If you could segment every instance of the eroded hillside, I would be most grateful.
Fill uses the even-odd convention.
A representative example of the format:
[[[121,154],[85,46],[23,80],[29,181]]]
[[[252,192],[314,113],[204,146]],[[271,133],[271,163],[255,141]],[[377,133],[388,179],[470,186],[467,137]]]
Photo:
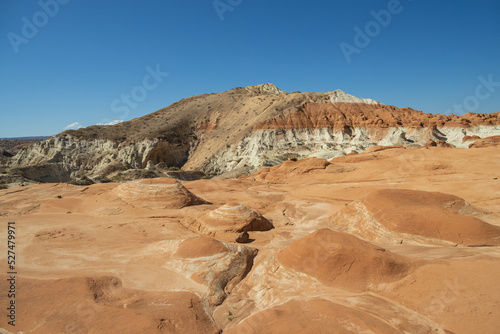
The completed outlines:
[[[69,130],[33,146],[22,149],[11,161],[10,165],[14,171],[28,179],[40,182],[73,182],[77,184],[117,181],[148,177],[175,177],[171,169],[202,173],[183,177],[189,179],[224,174],[230,176],[248,175],[260,168],[279,164],[291,158],[316,157],[330,159],[354,152],[358,153],[377,145],[399,145],[411,148],[429,145],[467,147],[475,140],[500,134],[500,114],[434,115],[411,109],[384,105],[372,100],[358,98],[338,90],[326,93],[287,93],[270,84],[236,88],[222,93],[194,96],[180,101],[146,116],[111,126],[93,126],[78,130]]]

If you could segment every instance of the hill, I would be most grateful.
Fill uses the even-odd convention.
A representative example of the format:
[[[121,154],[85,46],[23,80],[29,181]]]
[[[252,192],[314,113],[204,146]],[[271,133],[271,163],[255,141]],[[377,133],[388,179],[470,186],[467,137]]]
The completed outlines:
[[[317,157],[327,159],[362,152],[374,146],[399,145],[412,148],[433,144],[467,148],[474,140],[500,134],[500,114],[432,115],[409,108],[398,108],[367,99],[358,98],[338,90],[325,93],[286,93],[270,83],[257,86],[241,87],[224,92],[189,97],[148,115],[112,126],[93,126],[77,130],[69,130],[21,150],[11,161],[10,166],[23,176],[39,182],[73,182],[121,181],[135,178],[169,176],[172,169],[181,169],[189,174],[185,178],[198,178],[204,176],[200,172],[210,176],[228,173],[234,176],[252,173],[260,168],[279,164],[291,158]],[[136,172],[147,168],[149,172]],[[462,142],[465,137],[472,141]]]

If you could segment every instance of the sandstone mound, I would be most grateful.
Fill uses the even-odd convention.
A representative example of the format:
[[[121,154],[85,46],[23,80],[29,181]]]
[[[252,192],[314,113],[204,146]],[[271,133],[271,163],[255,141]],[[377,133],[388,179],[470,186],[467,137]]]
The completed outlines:
[[[205,234],[214,236],[219,232],[225,232],[238,233],[252,231],[266,231],[272,229],[273,227],[272,223],[258,213],[241,204],[235,203],[229,203],[202,216],[191,226],[198,231]]]
[[[121,281],[118,277],[74,277],[62,279],[52,279],[38,280],[22,277],[22,293],[17,294],[16,304],[25,305],[17,309],[16,332],[35,333],[147,333],[210,333],[214,334],[219,332],[206,313],[199,297],[195,293],[184,291],[164,291],[160,292],[131,289],[123,287]],[[32,300],[37,297],[37,301]]]
[[[482,138],[476,135],[469,136],[467,135],[462,138],[462,143],[464,143],[468,141],[474,141],[479,140]]]
[[[386,189],[373,192],[361,200],[351,203],[333,217],[334,222],[338,225],[341,231],[347,232],[369,241],[390,244],[408,243],[413,244],[448,245],[463,245],[467,246],[480,245],[500,245],[500,228],[487,223],[474,216],[481,215],[479,211],[461,198],[448,194],[409,190]]]
[[[327,334],[340,333],[371,333],[375,334],[404,333],[445,333],[438,325],[419,318],[407,311],[397,310],[402,312],[396,320],[394,310],[390,310],[390,305],[371,305],[380,307],[380,310],[375,308],[358,309],[332,302],[319,298],[307,300],[293,300],[258,313],[248,318],[236,326],[223,332],[228,334],[247,333],[276,334],[303,333]],[[392,314],[379,314],[381,310],[394,311]]]
[[[469,145],[469,148],[481,148],[500,145],[500,136],[493,136],[485,138],[476,140],[475,142]]]
[[[212,238],[208,237],[197,237],[193,238],[187,239],[180,243],[177,250],[175,254],[182,258],[196,258],[209,256],[224,253],[228,251],[227,247],[221,242]]]
[[[331,162],[336,163],[345,163],[354,164],[364,162],[373,161],[377,161],[388,158],[386,156],[378,154],[377,152],[367,152],[369,153],[364,152],[360,153],[353,152],[344,156],[337,157],[331,160]]]
[[[314,170],[321,170],[327,168],[331,163],[326,160],[314,157],[297,160],[292,160],[286,161],[282,164],[277,166],[271,167],[265,167],[250,176],[254,178],[259,181],[263,181],[280,182],[287,180],[294,176],[308,173]]]
[[[314,277],[325,284],[338,287],[357,290],[364,290],[373,284],[396,281],[408,274],[414,268],[415,264],[412,260],[392,253],[349,234],[333,231],[329,229],[323,229],[315,232],[302,239],[295,241],[278,254],[278,260],[286,266]]]
[[[448,148],[452,148],[455,147],[451,144],[450,144],[443,140],[439,140],[435,141],[431,139],[429,139],[426,144],[425,147],[439,147]]]
[[[117,194],[121,199],[130,204],[139,207],[154,209],[179,209],[188,206],[204,204],[209,204],[208,202],[196,196],[184,187],[181,183],[174,179],[162,178],[156,178],[154,179],[146,179],[124,183],[117,188]]]
[[[364,153],[378,152],[391,149],[406,149],[404,146],[400,145],[392,145],[386,146],[376,145],[378,146],[374,146],[364,151]]]

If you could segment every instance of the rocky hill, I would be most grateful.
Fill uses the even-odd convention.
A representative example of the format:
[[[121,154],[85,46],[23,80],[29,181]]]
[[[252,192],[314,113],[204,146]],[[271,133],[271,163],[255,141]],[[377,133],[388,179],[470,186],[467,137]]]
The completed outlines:
[[[286,93],[270,83],[257,86],[241,87],[221,93],[199,95],[184,99],[154,113],[112,126],[93,126],[82,129],[65,131],[44,141],[22,149],[9,163],[12,170],[23,177],[40,182],[69,182],[120,181],[137,178],[162,176],[177,177],[171,173],[181,167],[184,178],[200,178],[203,174],[237,176],[251,173],[262,167],[276,165],[291,158],[317,157],[327,159],[364,151],[374,146],[401,145],[409,148],[430,145],[443,145],[466,148],[475,140],[500,134],[500,114],[434,115],[407,108],[400,109],[371,100],[358,98],[338,90],[325,93]]]
[[[0,155],[8,157],[12,156],[18,153],[23,147],[28,146],[41,141],[49,137],[27,137],[25,138],[10,138],[0,139]]]

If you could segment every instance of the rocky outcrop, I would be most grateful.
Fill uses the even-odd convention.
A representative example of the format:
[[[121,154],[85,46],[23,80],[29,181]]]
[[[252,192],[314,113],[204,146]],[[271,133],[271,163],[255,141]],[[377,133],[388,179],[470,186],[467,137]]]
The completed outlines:
[[[457,196],[446,194],[411,190],[391,189],[385,189],[373,192],[362,199],[351,203],[332,217],[332,223],[338,230],[355,235],[368,241],[387,244],[446,245],[459,246],[500,245],[500,228],[481,220],[482,212]]]
[[[258,252],[257,249],[247,246],[227,243],[206,237],[196,237],[181,241],[174,246],[176,249],[172,256],[165,265],[170,269],[180,273],[198,283],[206,286],[206,290],[203,296],[204,307],[208,314],[212,314],[213,308],[221,304],[236,285],[245,277],[252,267],[254,259]]]
[[[63,136],[55,136],[29,147],[23,148],[14,158],[10,167],[21,167],[29,165],[34,166],[44,164],[60,165],[72,177],[77,177],[85,175],[98,175],[98,173],[112,163],[120,162],[128,168],[141,168],[147,156],[159,141],[155,140],[144,141],[128,145],[123,145],[118,141],[100,139],[94,140],[81,140],[69,135]]]
[[[210,203],[194,195],[188,190],[178,181],[174,179],[160,178],[146,179],[124,183],[117,187],[116,192],[119,198],[131,205],[151,209],[179,209],[188,206],[204,204],[210,204]]]
[[[241,142],[222,151],[214,156],[204,168],[205,172],[222,173],[226,171],[246,167],[253,171],[263,167],[277,165],[292,157],[301,159],[311,157],[316,157],[328,160],[351,153],[360,153],[374,146],[391,146],[395,145],[413,148],[424,146],[431,140],[438,142],[440,147],[454,147],[467,148],[469,143],[462,143],[462,138],[469,133],[483,136],[489,133],[500,132],[500,126],[478,126],[464,129],[456,127],[445,127],[432,129],[424,127],[418,128],[393,127],[379,128],[350,128],[344,129],[320,128],[290,129],[286,130],[280,129],[268,129],[254,130],[245,137]]]
[[[380,102],[370,99],[359,98],[352,95],[346,93],[341,90],[334,90],[336,91],[326,93],[330,96],[329,102],[333,103],[338,102],[356,103],[373,104],[380,104]]]
[[[464,136],[462,139],[462,143],[469,141],[467,142],[469,142],[473,141],[471,142],[481,139],[479,136],[473,135],[475,136]]]
[[[471,128],[484,125],[500,125],[500,120],[497,113],[487,114],[476,114],[470,113],[460,117],[452,114],[448,116],[428,114],[409,108],[397,108],[393,106],[378,104],[336,102],[338,103],[306,103],[297,112],[288,112],[259,124],[255,125],[253,129],[313,129],[324,128],[344,130],[348,133],[348,128],[429,128],[433,129],[441,127]]]
[[[336,232],[329,229],[321,229],[300,240],[295,241],[279,253],[278,258],[280,263],[297,271],[302,272],[314,277],[325,284],[355,290],[364,290],[371,284],[385,282],[391,282],[401,279],[413,271],[416,265],[414,260],[398,255],[359,239],[351,234]]]
[[[243,205],[238,203],[229,203],[222,206],[201,216],[194,222],[189,225],[192,230],[207,235],[220,237],[223,233],[231,233],[237,235],[242,232],[257,231],[266,231],[272,229],[273,227],[272,223],[258,213]]]
[[[18,153],[23,147],[28,146],[41,141],[48,138],[46,137],[29,137],[25,138],[5,139],[0,139],[0,156],[6,156],[11,157]]]
[[[13,168],[12,171],[15,174],[19,174],[26,179],[44,183],[71,182],[73,179],[70,173],[63,164],[53,163],[40,163],[42,164],[31,165],[20,167]]]
[[[265,167],[254,173],[250,177],[258,181],[262,181],[267,182],[271,181],[277,183],[285,182],[291,177],[298,175],[306,174],[312,171],[330,169],[334,170],[337,166],[332,164],[326,160],[312,157],[300,160],[289,160],[277,166],[271,167]]]
[[[500,136],[493,136],[485,138],[476,140],[475,142],[469,145],[469,148],[480,148],[494,146],[499,146],[500,144]]]
[[[396,145],[411,148],[423,146],[431,140],[438,146],[467,148],[470,143],[463,138],[490,137],[500,134],[500,119],[498,114],[434,115],[408,108],[398,108],[367,99],[358,98],[339,90],[326,93],[286,93],[270,83],[256,86],[240,87],[223,93],[194,96],[180,101],[146,116],[111,126],[93,126],[83,129],[67,131],[21,150],[12,160],[10,166],[14,168],[31,166],[60,171],[58,181],[73,180],[85,177],[98,181],[121,169],[143,169],[152,165],[163,164],[168,167],[181,168],[186,171],[199,171],[209,174],[220,174],[238,170],[245,175],[263,167],[277,165],[290,158],[318,157],[327,160],[354,152],[359,153],[372,147]],[[41,173],[21,171],[38,182],[47,182],[48,178]]]

